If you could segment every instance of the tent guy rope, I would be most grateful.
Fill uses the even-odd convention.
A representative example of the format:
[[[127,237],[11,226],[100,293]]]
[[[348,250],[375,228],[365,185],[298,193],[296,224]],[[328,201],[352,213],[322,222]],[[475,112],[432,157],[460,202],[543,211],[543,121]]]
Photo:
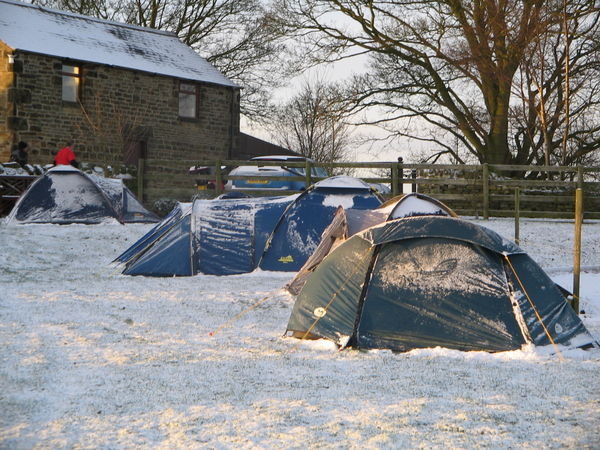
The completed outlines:
[[[329,301],[323,309],[324,313],[316,318],[315,320],[308,329],[302,336],[300,339],[300,341],[304,340],[310,335],[312,331],[316,326],[320,319],[325,316],[329,308],[337,297],[338,293],[346,286],[350,279],[354,277],[360,266],[356,265],[355,264],[354,268],[337,290],[333,293]],[[364,251],[364,255],[367,255],[376,246],[372,244],[369,248]]]
[[[530,305],[542,327],[546,335],[551,343],[555,349],[560,359],[564,360],[559,348],[552,337],[536,307],[525,287],[517,272],[508,257],[508,255],[504,254],[504,257],[511,270],[515,276],[520,286]]]
[[[272,292],[267,295],[248,307],[244,309],[229,320],[223,323],[216,328],[212,331],[207,334],[210,336],[214,336],[218,332],[225,328],[230,326],[237,321],[246,314],[255,309],[259,306],[272,298],[276,297],[275,293]]]

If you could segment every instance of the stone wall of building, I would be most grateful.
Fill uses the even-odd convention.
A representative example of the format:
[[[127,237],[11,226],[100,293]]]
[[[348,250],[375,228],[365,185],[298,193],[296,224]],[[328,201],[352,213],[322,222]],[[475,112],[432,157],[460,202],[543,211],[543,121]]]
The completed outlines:
[[[132,152],[141,157],[177,160],[227,159],[238,144],[239,128],[239,90],[222,86],[197,83],[199,90],[198,119],[183,119],[178,117],[180,80],[172,78],[107,66],[56,59],[48,56],[16,52],[12,63],[8,63],[8,52],[0,48],[2,55],[0,67],[0,154],[3,158],[10,153],[10,146],[21,140],[28,142],[31,148],[30,161],[36,164],[48,164],[53,162],[53,152],[70,143],[74,143],[78,160],[92,164],[107,164],[118,166],[126,162],[131,163]],[[81,94],[79,103],[63,102],[62,97],[62,63],[81,66]],[[173,179],[174,184],[189,183],[189,180]]]

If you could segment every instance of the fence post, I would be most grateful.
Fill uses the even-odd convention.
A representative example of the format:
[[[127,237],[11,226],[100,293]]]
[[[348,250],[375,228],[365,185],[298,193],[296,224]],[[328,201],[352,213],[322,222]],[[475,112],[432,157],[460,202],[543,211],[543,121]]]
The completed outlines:
[[[222,175],[221,164],[221,160],[216,160],[215,165],[215,191],[217,195],[218,195],[222,194],[224,189]]]
[[[577,166],[577,187],[581,189],[585,188],[583,184],[584,180],[583,174],[584,175],[583,167],[579,166]]]
[[[576,313],[579,314],[580,286],[581,240],[583,216],[583,190],[579,187],[576,191],[575,210],[575,236],[574,257],[573,280],[573,303],[572,305]]]
[[[416,182],[414,181],[413,180],[411,187],[411,189],[413,193],[417,193],[418,191],[418,186]],[[411,178],[414,180],[416,180],[417,176],[417,169],[412,169],[411,172]]]
[[[394,197],[398,195],[399,193],[398,189],[399,183],[398,177],[399,171],[399,163],[392,163],[391,166],[391,171],[392,179],[391,183],[392,191],[392,196]]]
[[[483,219],[489,219],[489,167],[487,163],[482,164],[482,179],[483,201]]]
[[[520,243],[520,191],[519,187],[516,187],[515,190],[515,233],[514,231],[515,237],[515,242],[518,246]]]
[[[307,189],[311,186],[312,182],[311,173],[311,162],[307,159],[305,162],[305,189]]]
[[[399,158],[398,171],[398,194],[403,194],[404,187],[404,175],[403,160]]]
[[[144,183],[145,159],[141,158],[138,160],[137,169],[137,196],[139,200],[143,203],[144,187]]]

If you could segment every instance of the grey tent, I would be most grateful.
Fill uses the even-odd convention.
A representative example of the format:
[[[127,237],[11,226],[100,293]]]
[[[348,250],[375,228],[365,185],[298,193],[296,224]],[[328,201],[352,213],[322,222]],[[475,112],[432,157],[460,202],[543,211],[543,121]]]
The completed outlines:
[[[61,165],[51,169],[32,183],[28,189],[19,199],[8,217],[9,223],[53,223],[62,224],[77,223],[90,224],[99,223],[109,219],[115,219],[122,223],[145,222],[158,222],[158,217],[144,207],[120,179],[110,179],[87,174],[71,166]]]
[[[554,344],[585,348],[598,345],[556,286],[537,264],[521,249],[489,229],[455,218],[444,216],[424,216],[397,219],[366,229],[343,242],[320,263],[299,293],[287,326],[288,335],[303,338],[325,338],[336,342],[340,347],[383,348],[399,351],[438,346],[462,350],[502,351],[517,349],[528,342],[537,345]]]

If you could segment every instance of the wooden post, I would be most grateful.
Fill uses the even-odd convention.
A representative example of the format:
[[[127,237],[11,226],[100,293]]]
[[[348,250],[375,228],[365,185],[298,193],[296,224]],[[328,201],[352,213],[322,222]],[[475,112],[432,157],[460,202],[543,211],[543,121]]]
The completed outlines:
[[[519,230],[520,224],[520,191],[519,187],[516,187],[515,190],[515,242],[518,246],[520,243],[520,228]]]
[[[215,193],[218,195],[222,194],[224,189],[223,184],[223,180],[221,166],[221,160],[216,160],[215,165]]]
[[[411,190],[413,193],[417,193],[418,191],[418,186],[416,182],[414,181],[413,181],[411,186]],[[416,180],[417,176],[417,169],[412,169],[411,172],[411,178],[414,180]]]
[[[579,314],[580,285],[581,255],[581,240],[583,216],[583,190],[579,187],[576,191],[575,210],[575,236],[574,257],[573,280],[573,307],[576,313]]]
[[[403,188],[404,182],[404,178],[403,159],[402,161],[400,157],[399,159],[398,168],[398,194],[403,194],[404,186]]]
[[[137,166],[137,196],[139,200],[143,203],[144,199],[144,183],[145,161],[143,158],[139,158]]]
[[[489,167],[487,163],[482,164],[482,179],[483,201],[483,219],[489,219]]]
[[[391,171],[391,175],[392,181],[391,180],[392,193],[393,198],[399,194],[398,186],[399,186],[398,174],[399,172],[399,164],[397,163],[392,163]]]
[[[578,166],[577,169],[577,187],[581,189],[585,188],[584,187],[583,182],[583,173],[584,175],[583,168],[580,166]]]
[[[307,189],[311,186],[312,182],[311,173],[311,162],[308,160],[306,160],[305,165],[305,189]]]

